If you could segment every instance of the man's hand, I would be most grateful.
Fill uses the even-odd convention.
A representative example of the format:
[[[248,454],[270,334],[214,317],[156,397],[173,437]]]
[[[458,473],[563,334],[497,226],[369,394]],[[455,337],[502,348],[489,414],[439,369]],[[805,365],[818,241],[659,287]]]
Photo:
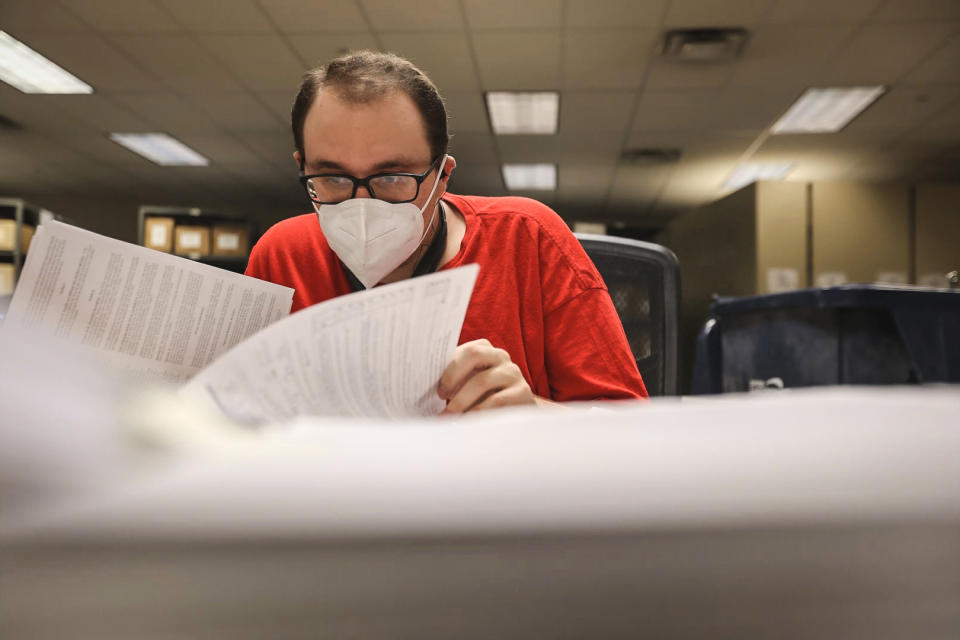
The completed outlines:
[[[440,379],[438,390],[440,397],[449,401],[444,413],[458,413],[521,404],[550,404],[546,400],[535,396],[522,375],[520,368],[512,362],[509,355],[505,350],[493,347],[487,339],[480,339],[460,345]]]

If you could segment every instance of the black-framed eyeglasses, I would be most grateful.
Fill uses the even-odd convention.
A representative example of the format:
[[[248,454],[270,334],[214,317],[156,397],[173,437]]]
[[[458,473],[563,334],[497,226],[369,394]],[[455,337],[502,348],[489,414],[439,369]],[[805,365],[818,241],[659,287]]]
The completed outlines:
[[[301,175],[299,179],[304,186],[311,200],[318,204],[336,204],[355,197],[358,190],[361,186],[367,189],[371,197],[393,203],[410,203],[418,197],[420,186],[431,172],[437,167],[443,156],[433,161],[428,169],[421,174],[392,172],[372,175],[362,179],[343,174],[317,174]]]

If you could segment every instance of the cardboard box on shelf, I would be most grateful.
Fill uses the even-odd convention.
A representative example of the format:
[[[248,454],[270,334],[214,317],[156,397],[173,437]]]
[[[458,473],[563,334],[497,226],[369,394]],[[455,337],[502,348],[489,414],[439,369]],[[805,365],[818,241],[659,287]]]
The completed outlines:
[[[14,251],[16,247],[17,228],[16,221],[12,219],[0,219],[0,251]],[[20,253],[26,253],[32,240],[35,230],[32,225],[22,224],[20,227]]]
[[[0,263],[0,296],[7,295],[11,295],[13,292],[15,283],[14,278],[14,265],[11,263]]]
[[[177,225],[174,231],[175,235],[174,250],[175,254],[190,255],[195,254],[206,255],[210,255],[210,228],[205,226],[187,225]]]
[[[213,228],[213,244],[212,251],[213,255],[222,256],[246,256],[249,250],[249,244],[248,231],[246,227],[238,225],[215,225]]]
[[[144,246],[150,248],[170,253],[173,249],[174,218],[163,216],[149,216],[144,218],[144,225],[143,242]]]

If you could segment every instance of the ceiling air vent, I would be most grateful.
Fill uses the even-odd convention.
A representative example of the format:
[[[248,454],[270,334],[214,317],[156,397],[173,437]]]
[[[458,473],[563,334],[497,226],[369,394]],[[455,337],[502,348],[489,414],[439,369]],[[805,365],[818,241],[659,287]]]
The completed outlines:
[[[681,150],[674,148],[636,148],[624,150],[621,154],[621,161],[634,164],[657,164],[672,163],[678,161],[681,155]]]
[[[698,29],[677,29],[666,31],[663,40],[661,54],[665,59],[681,62],[712,63],[717,62],[727,62],[737,58],[742,51],[749,33],[743,28],[700,28]]]
[[[20,125],[14,121],[1,114],[0,115],[0,130],[17,130],[22,129]]]

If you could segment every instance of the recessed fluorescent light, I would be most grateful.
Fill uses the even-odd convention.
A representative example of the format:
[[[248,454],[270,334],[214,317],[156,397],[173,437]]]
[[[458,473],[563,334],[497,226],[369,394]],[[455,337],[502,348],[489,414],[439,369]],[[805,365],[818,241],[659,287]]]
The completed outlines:
[[[205,166],[209,165],[209,160],[195,151],[169,135],[161,133],[112,133],[109,137],[119,144],[161,166]]]
[[[494,133],[499,135],[520,134],[556,134],[558,127],[559,97],[558,92],[487,92],[486,97],[489,116]]]
[[[502,168],[506,187],[510,190],[555,190],[557,185],[557,168],[555,164],[504,164]]]
[[[0,31],[0,79],[25,93],[34,94],[93,94],[93,88],[89,85],[11,36],[4,31]]]
[[[839,131],[884,93],[886,88],[882,86],[866,86],[860,87],[812,88],[806,91],[772,127],[772,134],[800,133],[826,133]]]
[[[738,166],[728,178],[723,187],[733,190],[739,189],[758,180],[778,180],[784,178],[792,169],[794,165],[791,163],[772,163],[768,164],[746,164]]]

